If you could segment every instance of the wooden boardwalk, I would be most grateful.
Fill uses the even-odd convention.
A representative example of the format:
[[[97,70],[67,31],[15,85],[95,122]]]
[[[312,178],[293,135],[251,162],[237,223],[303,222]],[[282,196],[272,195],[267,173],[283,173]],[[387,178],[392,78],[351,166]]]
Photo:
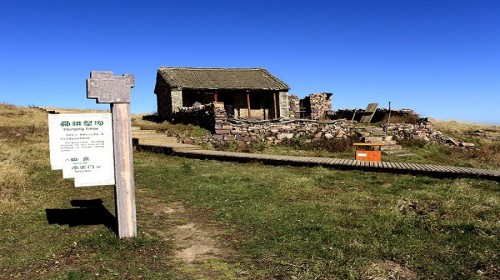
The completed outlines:
[[[207,150],[202,150],[198,146],[175,143],[163,143],[162,145],[152,144],[142,144],[137,147],[141,149],[155,151],[185,157],[203,159],[209,159],[240,162],[261,162],[266,164],[279,165],[308,166],[321,166],[331,168],[349,170],[360,170],[378,172],[419,174],[437,177],[464,177],[483,178],[498,181],[500,181],[500,171],[496,170],[482,169],[464,167],[448,166],[425,164],[386,162],[372,162],[344,159],[317,157],[287,156],[283,155],[256,154]]]
[[[496,170],[492,170],[462,167],[425,164],[402,163],[388,162],[372,162],[343,159],[316,157],[286,156],[277,155],[255,154],[202,150],[181,150],[173,153],[176,155],[195,158],[201,158],[243,162],[257,161],[269,164],[280,165],[311,166],[320,166],[332,168],[355,170],[376,171],[395,173],[423,174],[427,175],[443,177],[459,177],[461,176],[486,178],[500,181],[500,171]]]

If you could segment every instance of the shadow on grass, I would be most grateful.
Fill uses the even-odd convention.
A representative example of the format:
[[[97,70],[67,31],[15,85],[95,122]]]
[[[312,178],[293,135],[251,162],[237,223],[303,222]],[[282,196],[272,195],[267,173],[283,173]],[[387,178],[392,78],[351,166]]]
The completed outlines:
[[[48,223],[51,224],[67,225],[71,227],[86,225],[103,225],[105,226],[117,234],[117,226],[115,217],[106,209],[101,199],[94,199],[92,200],[72,200],[71,205],[75,208],[65,209],[45,209]]]

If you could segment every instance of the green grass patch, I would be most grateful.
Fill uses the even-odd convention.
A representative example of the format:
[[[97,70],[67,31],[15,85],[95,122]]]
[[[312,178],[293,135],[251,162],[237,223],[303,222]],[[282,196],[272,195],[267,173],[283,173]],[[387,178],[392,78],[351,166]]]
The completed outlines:
[[[185,201],[192,207],[203,213],[209,213],[228,233],[228,238],[234,246],[242,251],[250,266],[255,265],[255,273],[266,277],[287,278],[293,276],[301,278],[356,278],[365,276],[368,267],[379,262],[390,261],[423,278],[462,278],[477,277],[477,270],[493,275],[498,272],[498,256],[495,252],[499,231],[497,212],[499,208],[498,183],[489,181],[460,179],[456,180],[443,180],[420,176],[380,174],[360,172],[338,171],[321,168],[274,167],[257,164],[237,164],[174,158],[162,158],[149,154],[139,154],[137,168],[140,178],[171,199]]]

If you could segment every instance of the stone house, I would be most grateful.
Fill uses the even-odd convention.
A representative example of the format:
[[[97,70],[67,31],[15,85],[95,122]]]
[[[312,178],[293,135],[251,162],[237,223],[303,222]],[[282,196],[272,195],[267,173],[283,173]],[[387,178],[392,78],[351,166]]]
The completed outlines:
[[[276,119],[289,119],[289,103],[288,96],[289,86],[263,68],[203,68],[181,67],[159,67],[157,74],[156,83],[154,92],[157,97],[158,114],[160,119],[171,121],[175,119],[175,114],[185,108],[215,102],[219,104],[223,103],[226,113],[231,116],[247,119],[265,120]]]

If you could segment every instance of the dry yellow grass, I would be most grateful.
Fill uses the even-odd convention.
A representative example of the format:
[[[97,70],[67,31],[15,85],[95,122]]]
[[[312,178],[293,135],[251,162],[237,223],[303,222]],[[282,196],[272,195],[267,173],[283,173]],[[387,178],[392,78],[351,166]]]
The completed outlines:
[[[0,208],[0,213],[7,211],[11,213],[22,210],[24,205],[30,200],[30,189],[31,173],[28,169],[35,164],[48,164],[48,139],[47,115],[44,111],[33,108],[25,108],[4,104],[0,104]]]
[[[0,127],[18,127],[41,126],[47,126],[46,117],[46,113],[39,109],[33,108],[25,108],[7,104],[0,104]]]
[[[139,114],[135,114],[131,116],[133,126],[141,127],[143,129],[148,129],[155,130],[162,133],[166,133],[167,136],[182,138],[187,137],[198,137],[208,135],[209,131],[198,126],[195,126],[190,124],[186,125],[182,124],[172,124],[166,121],[158,123],[147,119],[151,119],[152,115]]]
[[[447,121],[440,121],[434,120],[431,122],[435,125],[436,129],[446,134],[449,134],[453,136],[459,136],[466,137],[472,135],[470,134],[478,131],[484,133],[491,135],[500,135],[500,126],[484,124],[476,123],[470,123],[457,121],[453,120]]]
[[[144,114],[133,114],[131,117],[131,121],[134,126],[146,126],[151,125],[151,122],[143,119],[146,115]]]
[[[49,112],[66,113],[99,113],[110,112],[109,107],[103,105],[103,109],[98,109],[100,110],[94,109],[90,109],[70,108],[66,108],[48,107],[42,107],[41,109],[46,111]]]

